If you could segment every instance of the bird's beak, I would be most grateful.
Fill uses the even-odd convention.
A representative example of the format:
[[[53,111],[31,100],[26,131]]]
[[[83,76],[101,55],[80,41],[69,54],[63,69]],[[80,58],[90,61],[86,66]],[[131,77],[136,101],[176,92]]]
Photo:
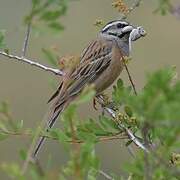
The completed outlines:
[[[131,32],[134,28],[134,27],[129,25],[129,26],[124,27],[121,31],[123,33]]]

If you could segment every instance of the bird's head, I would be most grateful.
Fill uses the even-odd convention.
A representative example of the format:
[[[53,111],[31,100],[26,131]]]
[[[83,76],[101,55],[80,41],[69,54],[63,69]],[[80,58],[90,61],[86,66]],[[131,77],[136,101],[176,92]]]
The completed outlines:
[[[140,26],[135,26],[125,21],[117,20],[116,21],[112,21],[105,25],[102,30],[101,29],[100,35],[107,39],[111,40],[111,39],[116,41],[121,49],[123,50],[125,55],[129,55],[129,51],[131,51],[131,42],[136,40],[140,38],[145,36],[146,35],[146,31]]]

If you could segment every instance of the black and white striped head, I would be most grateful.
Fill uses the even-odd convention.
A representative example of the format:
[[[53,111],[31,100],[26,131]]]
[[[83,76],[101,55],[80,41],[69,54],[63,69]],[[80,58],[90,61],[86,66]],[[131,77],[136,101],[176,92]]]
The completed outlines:
[[[101,31],[101,33],[107,37],[116,38],[125,40],[129,40],[130,35],[132,31],[134,31],[135,28],[136,30],[136,35],[138,31],[138,38],[137,37],[137,35],[136,38],[132,38],[131,40],[133,41],[137,39],[141,37],[141,36],[145,36],[146,34],[145,30],[141,27],[136,27],[129,23],[125,21],[116,20],[116,21],[109,22],[109,23],[105,25]]]
[[[146,31],[140,26],[134,26],[131,24],[125,21],[116,20],[116,21],[109,22],[107,25],[106,24],[102,30],[101,29],[100,36],[101,36],[106,39],[111,40],[115,40],[118,45],[126,56],[128,56],[131,51],[132,47],[131,42],[136,40],[146,35]]]

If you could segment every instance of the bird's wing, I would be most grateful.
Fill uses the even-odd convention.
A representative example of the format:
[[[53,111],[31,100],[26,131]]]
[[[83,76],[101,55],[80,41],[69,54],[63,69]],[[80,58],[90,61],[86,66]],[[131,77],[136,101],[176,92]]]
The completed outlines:
[[[48,103],[49,103],[55,98],[58,96],[63,84],[63,83],[62,81],[58,88],[52,95],[47,102]]]
[[[56,107],[60,106],[63,102],[67,100],[67,98],[71,97],[79,93],[83,88],[86,84],[93,83],[99,76],[109,65],[111,61],[112,51],[112,42],[110,41],[105,42],[101,40],[96,40],[91,43],[83,52],[81,58],[81,60],[79,64],[75,70],[71,75],[70,80],[71,78],[71,82],[67,87],[65,93],[61,94],[60,92],[59,99],[58,98],[56,102],[57,102]]]

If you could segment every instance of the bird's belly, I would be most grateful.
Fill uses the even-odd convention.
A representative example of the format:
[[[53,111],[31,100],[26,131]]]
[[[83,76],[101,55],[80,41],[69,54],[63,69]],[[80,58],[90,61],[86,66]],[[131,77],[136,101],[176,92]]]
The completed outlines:
[[[95,87],[97,94],[103,91],[111,85],[112,85],[112,84],[118,77],[122,71],[123,67],[123,63],[121,58],[117,59],[111,62],[111,63],[108,68],[104,71],[94,83],[95,85]]]

